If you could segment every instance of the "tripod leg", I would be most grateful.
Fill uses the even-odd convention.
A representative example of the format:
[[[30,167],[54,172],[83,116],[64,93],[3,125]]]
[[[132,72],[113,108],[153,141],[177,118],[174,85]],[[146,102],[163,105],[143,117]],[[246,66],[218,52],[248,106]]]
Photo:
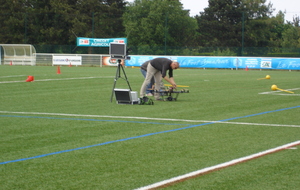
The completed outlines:
[[[122,65],[121,66],[121,61],[119,58],[118,63],[118,67],[116,73],[115,80],[114,78],[114,83],[111,96],[111,102],[112,102],[114,91],[116,85],[116,81],[117,83],[118,78],[121,78],[120,68],[121,68],[123,73],[125,77],[125,79],[127,83],[130,90],[131,92],[132,90],[128,80],[124,69]]]
[[[112,102],[113,97],[114,93],[114,91],[116,84],[117,79],[120,78],[120,64],[118,64],[118,69],[117,67],[116,75],[114,79],[114,84],[112,90],[112,92],[110,101]]]
[[[122,70],[126,81],[130,90],[131,92],[132,90],[127,77],[124,69],[122,65],[121,66]]]

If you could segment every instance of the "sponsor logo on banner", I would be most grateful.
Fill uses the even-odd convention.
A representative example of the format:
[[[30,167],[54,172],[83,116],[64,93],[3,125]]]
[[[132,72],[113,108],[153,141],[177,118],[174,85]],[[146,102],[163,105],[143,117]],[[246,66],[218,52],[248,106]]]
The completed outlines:
[[[272,68],[272,64],[271,60],[262,60],[261,63],[261,68]]]
[[[115,43],[125,43],[124,40],[114,40]]]
[[[118,60],[107,56],[104,56],[102,61],[102,65],[107,66],[118,66]],[[124,60],[123,61],[122,59],[120,64],[124,66],[125,65]]]
[[[89,39],[79,39],[79,45],[89,45]]]
[[[82,57],[80,56],[53,56],[53,65],[82,65]]]

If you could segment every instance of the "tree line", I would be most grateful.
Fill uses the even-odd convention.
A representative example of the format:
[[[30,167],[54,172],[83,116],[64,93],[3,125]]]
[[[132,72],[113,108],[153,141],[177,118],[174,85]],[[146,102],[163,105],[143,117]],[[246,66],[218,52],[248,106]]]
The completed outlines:
[[[179,55],[228,55],[263,56],[299,56],[300,40],[300,34],[299,17],[295,17],[291,23],[284,20],[285,13],[280,10],[276,16],[271,16],[274,11],[271,2],[267,4],[265,0],[208,0],[208,7],[192,18],[189,14],[189,10],[185,10],[179,0],[136,0],[130,3],[123,0],[42,0],[0,0],[0,21],[1,25],[0,32],[0,44],[33,44],[39,53],[108,53],[107,48],[96,48],[76,47],[76,37],[107,38],[126,37],[132,54]]]

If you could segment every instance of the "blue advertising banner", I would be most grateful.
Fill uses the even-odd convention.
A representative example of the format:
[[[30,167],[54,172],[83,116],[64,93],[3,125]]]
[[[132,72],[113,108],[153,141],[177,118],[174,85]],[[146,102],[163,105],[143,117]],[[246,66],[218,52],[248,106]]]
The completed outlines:
[[[91,38],[77,37],[77,46],[95,47],[109,47],[111,42],[118,43],[123,43],[127,44],[127,38]]]
[[[234,68],[243,69],[247,68],[252,69],[271,69],[294,70],[300,70],[300,58],[271,58],[249,57],[200,57],[194,56],[196,57],[188,56],[130,56],[132,60],[126,60],[126,66],[140,66],[146,61],[159,57],[164,57],[169,59],[178,61],[180,63],[180,67],[185,68],[219,68],[230,69]]]
[[[167,58],[173,60],[177,60],[177,56],[130,56],[130,60],[126,60],[126,66],[140,66],[145,62],[149,60],[151,60],[155,58],[162,57]]]
[[[231,68],[233,60],[232,58],[228,57],[178,57],[177,60],[180,64],[180,67],[197,68]]]
[[[255,58],[257,57],[250,58],[240,57],[236,57],[234,63],[234,65],[238,67],[239,68],[246,68],[246,67],[254,69],[273,69],[292,70],[300,70],[300,59],[298,58]]]

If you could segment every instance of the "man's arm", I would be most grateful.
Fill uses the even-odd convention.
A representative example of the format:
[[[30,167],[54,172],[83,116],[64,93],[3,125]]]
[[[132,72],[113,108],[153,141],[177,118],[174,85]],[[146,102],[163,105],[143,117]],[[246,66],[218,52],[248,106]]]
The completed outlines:
[[[167,78],[169,77],[165,76],[164,79],[171,84],[173,88],[176,88],[177,85],[176,84],[173,77]]]

